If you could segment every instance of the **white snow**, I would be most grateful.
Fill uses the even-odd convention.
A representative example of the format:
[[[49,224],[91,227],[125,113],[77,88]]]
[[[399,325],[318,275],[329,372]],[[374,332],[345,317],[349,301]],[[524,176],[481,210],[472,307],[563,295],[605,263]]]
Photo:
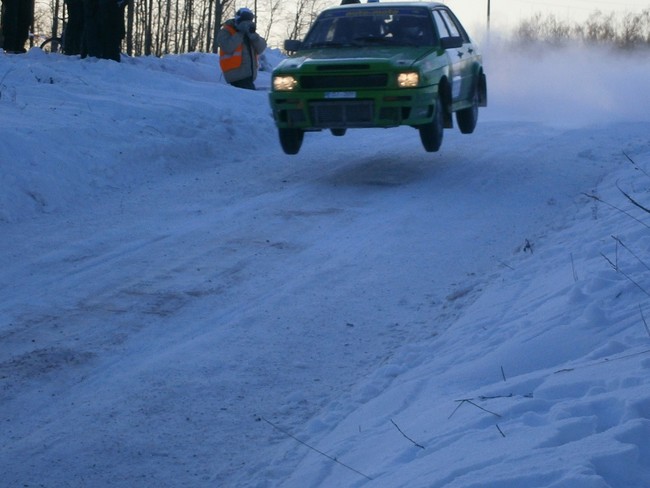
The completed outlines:
[[[24,55],[0,55],[0,485],[10,487],[350,487],[647,488],[650,484],[650,215],[632,202],[650,207],[650,76],[647,53],[625,53],[583,48],[520,52],[494,42],[484,53],[490,99],[473,136],[447,130],[440,153],[426,154],[414,129],[352,130],[340,138],[325,132],[307,134],[299,156],[285,156],[280,149],[267,100],[269,72],[261,72],[255,93],[224,85],[214,55],[198,54],[106,61],[47,55],[36,49]]]

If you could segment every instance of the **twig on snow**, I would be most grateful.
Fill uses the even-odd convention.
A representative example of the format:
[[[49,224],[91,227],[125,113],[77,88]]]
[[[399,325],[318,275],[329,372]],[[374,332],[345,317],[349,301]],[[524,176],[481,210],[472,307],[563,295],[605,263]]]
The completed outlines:
[[[600,197],[583,192],[582,194],[587,197],[602,203],[633,219],[645,227],[650,229],[650,225],[647,224],[632,215],[626,211],[619,208],[614,205],[607,202],[601,199]]]
[[[646,330],[649,336],[650,336],[650,329],[643,313],[643,311],[641,307],[641,305],[639,305],[639,308],[642,319]]]
[[[261,420],[265,422],[280,432],[295,440],[306,447],[314,451],[323,456],[355,473],[360,475],[369,480],[374,480],[371,477],[355,469],[333,457],[308,444],[285,430],[281,428],[272,422],[263,417],[259,416],[257,420]]]
[[[601,252],[600,254],[610,265],[615,271],[619,271],[617,266],[616,263],[612,262],[606,255]]]
[[[640,167],[638,165],[624,150],[622,153],[635,167],[637,169],[644,173],[646,176],[650,177],[650,174],[649,174],[644,170]]]
[[[573,255],[571,252],[570,255],[572,270],[574,281],[576,283],[579,281],[577,273],[575,266]]]
[[[478,397],[481,400],[504,399],[502,398],[513,398],[513,393],[511,393],[507,395],[500,395],[486,396],[482,395]]]
[[[448,419],[452,417],[455,413],[464,403],[468,403],[488,413],[500,418],[502,417],[501,415],[491,411],[483,407],[482,407],[474,402],[473,399],[460,399],[455,401],[460,403],[459,404],[456,408],[448,418]]]
[[[612,235],[611,237],[626,250],[635,258],[649,271],[650,271],[650,267],[628,247],[627,247],[619,237],[615,236]]]
[[[413,443],[416,447],[423,449],[425,449],[426,448],[422,445],[416,442],[404,433],[400,427],[395,423],[393,419],[391,419],[392,424],[393,424],[398,431],[408,440]]]
[[[627,193],[620,187],[618,182],[617,180],[616,185],[619,190],[631,203],[647,213],[650,213],[650,209],[647,208],[642,205],[635,200]]]
[[[607,358],[593,362],[583,364],[572,367],[564,368],[554,371],[553,375],[554,374],[567,373],[572,372],[578,369],[581,369],[593,367],[613,362],[643,355],[650,354],[650,349],[637,352],[624,355],[612,358]]]
[[[459,402],[455,409],[453,411],[448,418],[449,419],[456,413],[459,408],[463,405],[464,401],[455,400],[458,402]]]
[[[623,271],[621,269],[602,253],[600,253],[603,258],[610,264],[615,271],[621,274],[644,293],[648,296],[650,297],[650,293],[647,291],[639,284],[635,281],[627,274]]]

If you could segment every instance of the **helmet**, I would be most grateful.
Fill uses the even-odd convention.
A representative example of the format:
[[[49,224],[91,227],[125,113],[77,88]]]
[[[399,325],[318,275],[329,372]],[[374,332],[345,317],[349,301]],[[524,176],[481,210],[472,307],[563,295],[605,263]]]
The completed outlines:
[[[243,7],[236,11],[235,18],[235,23],[239,23],[243,21],[251,21],[253,20],[255,16],[253,12],[249,9],[245,7]]]

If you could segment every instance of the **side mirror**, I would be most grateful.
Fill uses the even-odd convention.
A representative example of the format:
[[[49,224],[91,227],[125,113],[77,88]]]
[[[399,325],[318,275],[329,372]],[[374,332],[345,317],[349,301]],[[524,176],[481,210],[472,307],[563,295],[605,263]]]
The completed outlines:
[[[441,39],[441,46],[443,50],[458,48],[462,47],[463,43],[463,41],[462,37],[446,37]]]
[[[299,40],[289,39],[284,41],[284,50],[288,52],[293,52],[298,51],[302,49],[303,43]]]

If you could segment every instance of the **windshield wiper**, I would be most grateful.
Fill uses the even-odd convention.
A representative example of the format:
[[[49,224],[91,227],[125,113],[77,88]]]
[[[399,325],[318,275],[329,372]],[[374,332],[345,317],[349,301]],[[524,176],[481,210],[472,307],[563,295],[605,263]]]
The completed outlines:
[[[346,43],[329,41],[324,41],[322,42],[317,42],[306,44],[303,46],[308,49],[319,48],[327,48],[331,47],[335,48],[342,47],[350,47],[351,45],[350,43]]]
[[[355,46],[361,46],[371,44],[388,44],[392,42],[392,40],[388,38],[375,36],[365,36],[363,37],[358,37],[353,40]]]

